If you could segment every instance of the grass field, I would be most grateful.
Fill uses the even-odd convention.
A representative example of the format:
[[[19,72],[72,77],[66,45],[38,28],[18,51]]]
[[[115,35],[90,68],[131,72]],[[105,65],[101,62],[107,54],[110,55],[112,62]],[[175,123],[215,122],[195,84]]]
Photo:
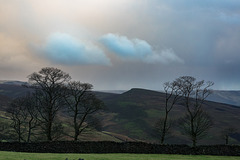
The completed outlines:
[[[221,156],[214,156],[196,155],[198,156],[192,155],[175,155],[145,154],[60,154],[40,153],[30,153],[12,152],[8,152],[0,151],[0,160],[66,160],[67,157],[68,159],[69,160],[77,160],[81,158],[85,160],[240,160],[240,157],[236,157],[228,156],[229,157]]]

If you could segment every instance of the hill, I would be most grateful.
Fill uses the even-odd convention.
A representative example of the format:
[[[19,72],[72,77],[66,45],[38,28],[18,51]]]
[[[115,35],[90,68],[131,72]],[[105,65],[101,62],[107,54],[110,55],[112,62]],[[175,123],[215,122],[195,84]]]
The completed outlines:
[[[27,82],[17,81],[1,80],[0,79],[0,84],[4,84],[13,85],[21,86],[22,85],[27,85],[28,83]]]
[[[28,92],[32,91],[31,90],[31,89],[21,86],[23,85],[9,84],[0,84],[0,95],[2,95],[6,96],[10,98],[14,98],[22,96]]]
[[[24,92],[28,92],[30,90],[22,86],[28,84],[27,82],[17,81],[0,80],[0,95],[4,95],[13,98],[15,98],[22,95]],[[240,107],[240,91],[230,91],[214,90],[212,94],[209,96],[207,100],[216,102],[221,103],[223,103],[238,106]],[[103,90],[99,91],[94,91],[97,93],[102,95],[113,94],[121,94],[128,91],[122,90]],[[158,91],[156,92],[160,92],[162,91]]]
[[[10,121],[5,112],[7,108],[7,105],[15,98],[20,97],[26,94],[27,93],[32,91],[32,90],[21,85],[26,83],[19,82],[15,82],[1,81],[0,84],[0,128],[2,122],[6,123],[10,123]],[[87,133],[81,134],[80,139],[83,141],[113,141],[117,142],[128,141],[135,141],[135,140],[128,137],[128,136],[106,131],[98,132],[100,131],[92,131]],[[95,92],[96,95],[101,99],[110,98],[116,94],[100,92]],[[60,115],[62,115],[61,120],[65,121],[66,123],[67,116],[63,114]]]
[[[164,115],[163,109],[165,98],[165,94],[163,93],[149,90],[139,89],[132,89],[124,93],[116,95],[108,99],[107,98],[103,99],[105,103],[109,110],[105,115],[108,117],[108,125],[103,126],[105,130],[112,131],[122,134],[127,135],[132,138],[136,139],[140,139],[144,141],[157,141],[158,139],[152,135],[152,130],[153,126],[157,119]],[[204,144],[215,144],[224,143],[224,139],[221,137],[221,133],[224,128],[231,126],[236,128],[239,130],[240,128],[238,124],[240,121],[239,113],[240,115],[240,108],[236,107],[236,106],[213,102],[207,101],[204,105],[205,110],[210,114],[214,121],[214,125],[210,132],[209,136],[201,142]],[[178,130],[178,125],[174,129],[174,136],[167,140],[170,143],[176,143],[180,144],[189,142]],[[185,108],[179,103],[173,110],[170,115],[172,119],[177,119],[181,117],[185,112]],[[234,143],[239,143],[238,138],[230,140]]]
[[[98,133],[98,137],[92,139],[94,140],[99,139],[106,140],[106,136],[112,135],[108,139],[115,138],[116,141],[132,140],[130,141],[138,140],[150,142],[157,142],[159,139],[153,136],[153,125],[164,113],[163,108],[165,101],[165,94],[160,92],[135,88],[121,94],[100,92],[94,92],[105,104],[107,109],[97,115],[102,122],[104,132]],[[240,108],[236,106],[209,101],[204,104],[205,109],[213,119],[214,125],[210,132],[208,137],[200,142],[203,144],[220,144],[224,143],[224,139],[221,136],[221,131],[227,127],[236,127],[240,133],[239,121],[240,123]],[[0,100],[3,99],[4,105],[0,105],[0,110],[3,110],[6,105],[11,99],[21,95],[29,91],[28,89],[18,85],[0,84]],[[167,140],[168,143],[181,144],[190,142],[180,133],[177,125],[173,129],[173,136]],[[171,118],[176,120],[185,113],[185,108],[179,103],[174,108],[170,115]],[[240,134],[234,134],[230,140],[233,143],[240,143]],[[89,136],[81,138],[86,139],[90,138]],[[95,137],[92,134],[91,137]]]
[[[217,102],[222,103],[238,106],[240,107],[240,91],[228,91],[214,90],[212,94],[208,97],[208,100]]]

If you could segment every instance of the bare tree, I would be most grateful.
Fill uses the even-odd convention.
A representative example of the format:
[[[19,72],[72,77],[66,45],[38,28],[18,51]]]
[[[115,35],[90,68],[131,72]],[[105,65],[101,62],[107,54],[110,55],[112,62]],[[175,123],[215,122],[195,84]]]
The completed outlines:
[[[10,127],[8,123],[3,121],[1,117],[0,118],[0,141],[3,140],[9,139],[10,138],[9,129]]]
[[[47,68],[43,68],[37,73],[35,72],[28,76],[29,80],[30,87],[35,89],[36,93],[37,101],[37,109],[38,109],[42,128],[46,136],[48,141],[52,141],[53,139],[52,135],[53,127],[54,124],[56,119],[56,116],[61,107],[64,106],[63,98],[65,93],[65,87],[66,83],[70,81],[71,77],[66,73],[59,69],[50,67],[45,67]]]
[[[39,123],[38,118],[39,114],[36,108],[37,104],[36,103],[36,98],[33,93],[33,95],[27,94],[29,95],[25,95],[27,96],[21,98],[22,102],[23,100],[24,109],[27,115],[26,121],[27,133],[27,142],[30,142],[31,141],[31,137],[33,134],[33,130],[37,128],[39,125]]]
[[[26,133],[26,129],[25,125],[27,117],[27,115],[25,111],[23,102],[20,98],[16,98],[18,99],[13,100],[9,107],[7,109],[7,114],[10,118],[11,122],[12,121],[11,125],[10,125],[14,132],[17,136],[18,142],[24,141],[24,133]]]
[[[165,117],[162,117],[158,119],[154,126],[153,135],[157,137],[160,137],[160,140],[161,144],[164,144],[164,141],[168,138],[172,136],[172,134],[171,129],[174,123],[175,122],[171,119],[167,119],[169,120],[165,121]]]
[[[165,104],[164,111],[165,115],[159,119],[155,125],[155,130],[161,138],[161,144],[163,144],[165,140],[167,134],[170,134],[169,130],[170,130],[172,124],[172,120],[168,121],[169,114],[176,102],[179,100],[180,96],[179,96],[181,92],[176,82],[166,82],[165,84],[164,82],[165,100]]]
[[[74,136],[74,140],[77,141],[79,136],[83,131],[85,129],[91,124],[87,122],[89,116],[93,114],[95,112],[103,108],[103,102],[96,98],[94,94],[91,93],[92,85],[87,83],[82,83],[78,81],[73,81],[68,84],[68,91],[69,91],[66,98],[65,99],[68,105],[70,114],[73,118]]]
[[[229,143],[229,136],[230,136],[238,131],[237,130],[237,129],[233,127],[229,127],[225,129],[222,131],[222,136],[225,140],[225,144],[228,145]]]
[[[5,122],[4,124],[1,120],[0,123],[0,133],[2,133],[6,130],[7,126],[5,124]]]
[[[26,95],[25,97],[21,97],[14,99],[10,105],[7,110],[7,113],[12,121],[11,127],[13,128],[15,132],[18,136],[18,141],[25,141],[30,142],[31,138],[32,132],[38,125],[39,124],[37,119],[38,115],[33,97],[30,95]]]
[[[12,101],[14,102],[10,104],[10,108],[7,109],[7,113],[9,113],[11,121],[12,121],[11,123],[11,127],[12,127],[14,131],[17,135],[18,142],[21,142],[23,139],[24,141],[23,136],[24,133],[23,128],[24,130],[23,126],[25,122],[26,117],[25,116],[24,114],[21,114],[22,108],[22,104],[17,101],[19,100],[14,100],[16,101]]]
[[[203,137],[212,124],[210,118],[207,114],[203,109],[202,107],[206,99],[212,92],[209,88],[214,84],[213,82],[198,81],[193,77],[189,76],[183,76],[176,79],[175,82],[178,86],[181,92],[182,99],[185,107],[187,111],[187,114],[183,119],[182,127],[184,131],[182,132],[185,133],[192,141],[192,145],[195,147],[198,140]]]
[[[197,141],[203,138],[207,135],[208,131],[208,129],[213,125],[212,120],[208,114],[204,111],[203,110],[199,110],[197,114],[196,114],[193,119],[190,114],[187,114],[183,117],[179,119],[179,125],[182,130],[182,132],[186,135],[191,138],[194,148],[196,145]]]

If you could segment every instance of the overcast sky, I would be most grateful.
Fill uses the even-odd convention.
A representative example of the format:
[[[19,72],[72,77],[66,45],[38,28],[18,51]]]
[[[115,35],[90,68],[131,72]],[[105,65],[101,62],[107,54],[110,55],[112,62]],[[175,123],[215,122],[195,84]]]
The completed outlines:
[[[186,75],[193,76],[200,80],[209,80],[215,82],[214,89],[235,90],[240,90],[240,0],[234,0],[112,0],[0,0],[0,80],[16,80],[27,81],[27,76],[43,67],[57,67],[70,74],[74,80],[91,83],[96,90],[123,90],[137,87],[157,90],[161,90],[164,82],[171,81],[180,76]]]

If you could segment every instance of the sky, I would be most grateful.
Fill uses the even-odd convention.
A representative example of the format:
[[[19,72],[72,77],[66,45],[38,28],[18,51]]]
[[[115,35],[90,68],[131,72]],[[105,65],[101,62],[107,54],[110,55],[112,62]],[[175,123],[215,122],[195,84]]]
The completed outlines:
[[[28,81],[27,76],[34,72],[38,72],[42,67],[56,67],[70,74],[72,79],[93,84],[95,90],[127,90],[133,88],[141,88],[157,90],[161,90],[164,82],[172,81],[180,76],[192,76],[199,80],[214,81],[213,89],[224,90],[240,90],[240,0],[234,0],[141,0],[26,0],[0,0],[0,80],[13,80]]]

